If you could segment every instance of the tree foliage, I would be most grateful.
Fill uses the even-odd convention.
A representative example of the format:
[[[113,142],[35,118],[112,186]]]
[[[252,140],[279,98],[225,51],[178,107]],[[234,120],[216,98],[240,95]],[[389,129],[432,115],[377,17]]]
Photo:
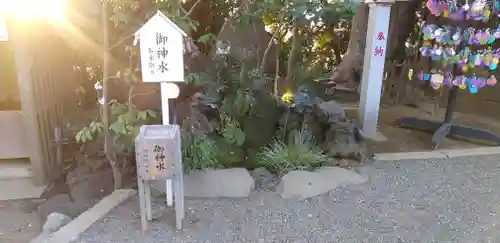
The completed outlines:
[[[111,116],[109,127],[112,135],[115,155],[131,153],[133,149],[133,141],[141,125],[153,122],[157,115],[152,110],[139,108],[133,101],[135,87],[140,83],[138,48],[133,46],[134,32],[158,10],[162,11],[189,35],[199,51],[198,55],[209,55],[210,65],[202,72],[188,73],[186,77],[186,89],[195,90],[182,99],[193,99],[185,102],[190,112],[189,126],[183,126],[183,154],[187,159],[186,168],[190,170],[203,169],[209,167],[227,167],[230,163],[220,162],[235,159],[248,161],[254,158],[279,167],[283,170],[294,168],[310,168],[327,161],[314,139],[304,138],[305,134],[317,134],[316,121],[316,99],[312,100],[308,109],[290,115],[290,107],[284,115],[276,98],[280,77],[286,77],[285,89],[290,90],[325,74],[340,64],[349,44],[351,23],[359,4],[346,0],[243,0],[239,1],[203,0],[170,1],[160,0],[109,0],[109,23],[111,44],[108,48],[112,56],[111,73],[117,72],[116,76],[106,78],[117,81],[119,85],[129,87],[126,99],[112,99],[109,103]],[[260,66],[251,64],[246,60],[235,60],[229,55],[213,51],[217,47],[219,34],[225,23],[231,19],[236,19],[237,28],[256,28],[263,25],[271,37]],[[73,8],[88,21],[84,25],[78,17],[71,19],[77,28],[96,43],[102,42],[99,32],[102,26],[96,21],[103,13],[99,11],[100,2],[76,0]],[[78,133],[76,139],[83,143],[96,139],[106,126],[97,118]],[[89,52],[90,60],[79,65],[92,67],[93,80],[103,79],[98,75],[100,52]],[[276,70],[273,74],[262,68],[272,46],[276,47]],[[269,124],[270,135],[257,137],[258,132],[268,129],[254,125]],[[274,96],[270,95],[268,84],[274,81]],[[297,134],[292,142],[286,143],[289,134]],[[206,106],[211,108],[218,115],[208,115]],[[192,130],[199,129],[205,126],[205,131],[199,133]],[[200,94],[197,101],[191,94]],[[97,88],[97,98],[103,96]],[[309,154],[300,157],[300,151]],[[285,116],[285,123],[279,120]],[[267,150],[261,150],[271,143]],[[241,152],[234,152],[237,147]]]

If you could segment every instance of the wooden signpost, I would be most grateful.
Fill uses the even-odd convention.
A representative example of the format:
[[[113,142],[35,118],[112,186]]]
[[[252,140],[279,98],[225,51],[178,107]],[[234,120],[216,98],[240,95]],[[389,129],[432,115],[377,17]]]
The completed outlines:
[[[179,82],[184,82],[184,63],[183,59],[184,51],[184,38],[188,35],[181,29],[164,14],[160,10],[135,33],[135,38],[134,45],[139,42],[141,62],[142,79],[144,83],[161,83],[161,89],[162,120],[164,125],[170,124],[169,109],[169,99],[177,98],[179,94],[179,87],[174,83]],[[166,190],[167,206],[173,206],[173,188],[171,179],[165,179]]]
[[[141,227],[144,232],[147,229],[148,221],[152,220],[151,197],[151,191],[150,180],[173,180],[175,200],[176,227],[179,231],[182,227],[182,223],[185,214],[184,203],[184,193],[183,172],[181,142],[180,129],[178,125],[147,125],[141,126],[139,134],[135,140],[137,174],[138,190],[140,206]]]

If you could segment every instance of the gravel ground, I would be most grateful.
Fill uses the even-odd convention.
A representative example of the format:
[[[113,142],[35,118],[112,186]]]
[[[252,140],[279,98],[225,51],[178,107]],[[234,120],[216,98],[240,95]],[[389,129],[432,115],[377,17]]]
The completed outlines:
[[[115,209],[105,218],[95,224],[76,242],[87,243],[131,242],[144,243],[177,242],[243,242],[247,243],[268,242],[320,243],[331,242],[378,242],[389,243],[416,242],[420,243],[439,242],[462,242],[473,243],[500,242],[500,219],[498,214],[500,193],[500,156],[421,161],[415,160],[401,161],[397,163],[387,162],[378,162],[369,166],[364,172],[370,174],[370,181],[362,185],[338,188],[328,194],[307,200],[282,199],[274,193],[266,190],[255,191],[248,199],[190,200],[186,202],[189,212],[188,222],[182,232],[176,232],[173,228],[173,211],[165,209],[162,201],[156,201],[154,206],[157,219],[150,224],[150,230],[141,236],[137,199],[130,200]]]
[[[16,200],[12,201],[0,201],[0,243],[26,243],[39,234],[40,230],[39,217],[36,211],[36,204],[28,200]]]

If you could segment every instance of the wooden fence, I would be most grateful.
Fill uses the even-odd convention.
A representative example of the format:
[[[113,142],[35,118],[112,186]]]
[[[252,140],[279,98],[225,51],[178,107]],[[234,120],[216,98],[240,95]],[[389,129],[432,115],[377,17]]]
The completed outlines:
[[[35,184],[45,184],[57,177],[60,171],[59,165],[56,158],[56,151],[53,145],[55,138],[54,132],[56,128],[62,126],[63,106],[62,94],[75,90],[65,90],[67,84],[72,78],[72,63],[70,59],[71,52],[66,46],[59,36],[54,34],[52,27],[37,23],[24,26],[9,23],[10,40],[12,44],[19,88],[19,92],[29,152]]]

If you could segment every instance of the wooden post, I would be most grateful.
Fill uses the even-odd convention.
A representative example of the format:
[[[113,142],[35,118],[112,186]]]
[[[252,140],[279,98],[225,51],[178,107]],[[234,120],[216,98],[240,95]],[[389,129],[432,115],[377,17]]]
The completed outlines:
[[[396,0],[365,0],[364,3],[369,5],[369,14],[367,34],[362,76],[360,102],[359,114],[362,122],[362,130],[365,136],[369,138],[373,138],[377,137],[377,129],[381,94],[385,60],[389,24],[390,18],[391,6]],[[398,0],[401,1],[408,1],[406,0]]]

